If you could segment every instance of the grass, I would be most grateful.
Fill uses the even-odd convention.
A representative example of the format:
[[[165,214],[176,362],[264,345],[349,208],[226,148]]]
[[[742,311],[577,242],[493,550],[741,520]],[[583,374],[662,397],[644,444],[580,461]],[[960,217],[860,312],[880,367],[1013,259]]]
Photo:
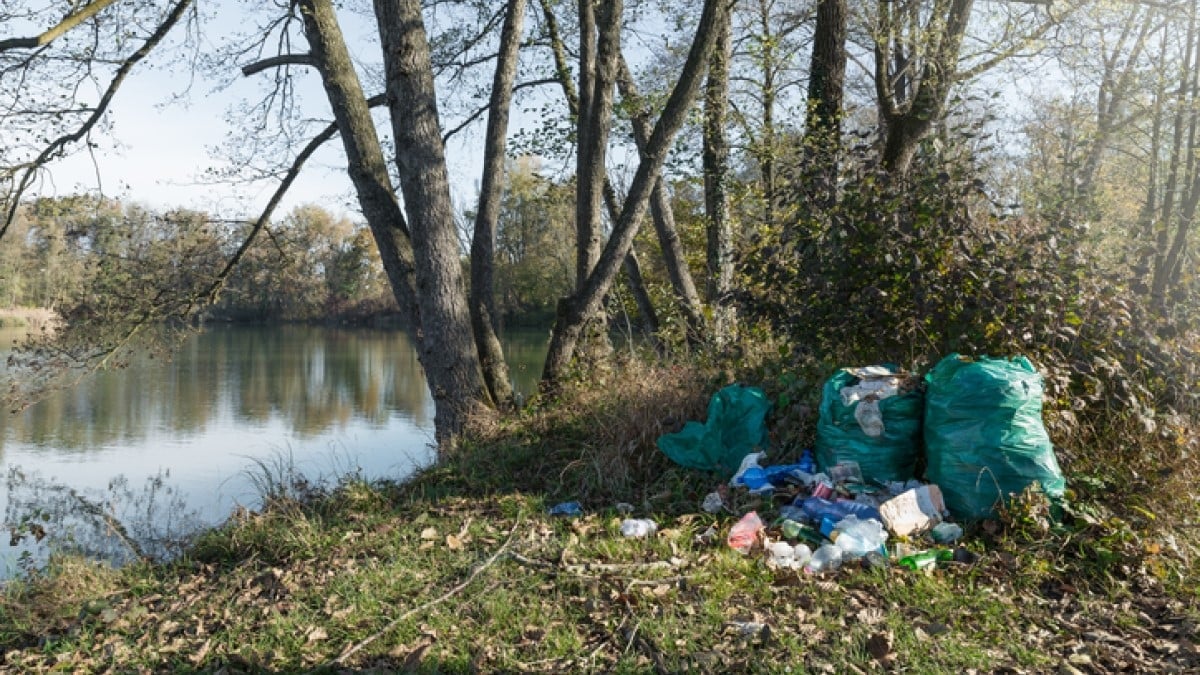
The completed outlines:
[[[1196,572],[1195,503],[1173,498],[1169,515],[1156,495],[1094,475],[1102,464],[1079,464],[1091,472],[1070,483],[1078,491],[1067,526],[1052,529],[1040,517],[1044,507],[1033,496],[1018,501],[998,526],[972,529],[966,543],[978,562],[946,565],[929,574],[848,567],[826,577],[768,568],[760,558],[729,551],[722,538],[738,515],[704,515],[697,505],[719,479],[672,466],[653,447],[654,437],[687,419],[700,419],[709,393],[720,381],[687,369],[644,370],[636,377],[607,374],[622,387],[591,386],[565,392],[555,405],[484,433],[404,486],[349,478],[332,488],[275,491],[262,512],[239,512],[224,528],[201,535],[183,560],[108,570],[78,560],[58,559],[47,575],[10,584],[0,595],[0,669],[13,672],[565,672],[864,672],[895,668],[911,672],[1196,670],[1200,602]],[[661,525],[652,539],[625,539],[619,532],[621,502]],[[586,514],[574,519],[549,517],[547,507],[567,498],[582,501]],[[771,514],[775,505],[735,494],[733,510]],[[1142,496],[1136,508],[1164,514],[1151,519],[1104,495]],[[264,486],[286,487],[280,467],[264,466]],[[1190,481],[1185,462],[1162,481]],[[712,525],[722,534],[712,544],[698,537]]]

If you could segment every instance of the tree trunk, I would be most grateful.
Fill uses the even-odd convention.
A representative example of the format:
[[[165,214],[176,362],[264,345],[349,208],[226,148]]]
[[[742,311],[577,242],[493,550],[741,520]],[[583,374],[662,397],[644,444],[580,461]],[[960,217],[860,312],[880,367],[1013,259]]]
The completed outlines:
[[[566,58],[566,51],[559,32],[557,20],[550,5],[550,0],[539,0],[544,17],[554,59],[556,78],[562,89],[571,116],[578,121],[580,117],[581,101],[573,86]],[[628,259],[623,265],[640,311],[643,315],[646,332],[652,336],[657,334],[659,329],[659,321],[641,276],[640,265],[632,248]],[[612,223],[620,216],[615,191],[606,175],[602,189],[605,206]],[[584,81],[581,73],[581,83],[586,84],[591,80]]]
[[[910,167],[920,144],[932,128],[944,115],[948,95],[957,78],[957,63],[960,49],[969,21],[974,0],[939,0],[935,3],[928,33],[925,37],[929,51],[921,68],[920,76],[911,97],[900,103],[900,96],[893,87],[888,69],[890,45],[882,47],[877,43],[876,56],[876,86],[879,106],[884,118],[885,138],[881,160],[883,166],[890,174],[899,175],[906,173]],[[891,35],[890,31],[877,31],[882,35]]]
[[[439,123],[429,45],[421,13],[420,0],[375,0],[374,6],[382,42],[389,110],[396,147],[399,179],[409,220],[416,263],[416,279],[423,334],[421,358],[435,403],[435,437],[441,450],[452,450],[473,415],[484,413],[487,398],[467,310],[442,136]]]
[[[707,245],[706,249],[707,295],[713,316],[712,339],[719,348],[732,340],[734,328],[734,310],[730,296],[733,280],[733,238],[728,189],[729,167],[729,151],[725,131],[729,94],[729,76],[732,24],[727,16],[721,27],[709,61],[704,100],[703,163]]]
[[[512,406],[513,392],[507,365],[495,327],[495,308],[493,274],[495,243],[505,165],[505,145],[526,0],[510,0],[500,39],[500,47],[489,106],[489,114],[484,146],[484,161],[479,200],[471,244],[471,274],[470,301],[471,321],[485,383],[494,401],[502,408]]]
[[[300,5],[312,57],[321,76],[347,157],[349,175],[356,191],[359,203],[379,251],[382,263],[414,344],[419,347],[421,340],[421,323],[417,303],[414,257],[406,223],[398,203],[366,99],[346,46],[331,0],[301,0]]]
[[[716,29],[727,12],[725,0],[706,0],[697,31],[679,80],[673,89],[639,163],[623,208],[597,264],[582,288],[561,303],[543,371],[543,384],[551,388],[555,387],[574,357],[577,344],[588,319],[596,313],[624,258],[628,253],[639,224],[645,212],[654,181],[664,163],[667,150],[686,118],[688,110],[698,91],[707,59],[715,42]]]
[[[696,343],[702,341],[706,331],[700,298],[688,267],[682,244],[675,224],[673,211],[661,175],[656,177],[650,200],[650,207],[652,220],[664,259],[664,264],[680,307],[687,323],[689,341]],[[648,111],[639,101],[640,97],[628,66],[622,57],[620,61],[617,81],[622,95],[627,101],[634,102],[634,110],[631,115],[635,142],[640,152],[644,152],[652,131]]]
[[[1195,94],[1190,88],[1193,82],[1189,68],[1194,55],[1196,28],[1195,5],[1190,12],[1186,38],[1186,48],[1184,61],[1180,69],[1180,85],[1177,93],[1170,163],[1164,191],[1162,214],[1159,219],[1154,269],[1151,290],[1152,300],[1161,308],[1166,306],[1166,291],[1170,275],[1168,260],[1171,239],[1170,228],[1176,217],[1175,204],[1178,197],[1178,186],[1188,178],[1180,178],[1180,167],[1185,151],[1184,130],[1187,125],[1186,117]]]
[[[841,135],[841,122],[844,93],[845,74],[848,58],[846,47],[847,31],[847,12],[846,0],[818,0],[816,24],[811,59],[804,146],[806,158],[805,175],[810,185],[805,188],[827,207],[836,203]]]

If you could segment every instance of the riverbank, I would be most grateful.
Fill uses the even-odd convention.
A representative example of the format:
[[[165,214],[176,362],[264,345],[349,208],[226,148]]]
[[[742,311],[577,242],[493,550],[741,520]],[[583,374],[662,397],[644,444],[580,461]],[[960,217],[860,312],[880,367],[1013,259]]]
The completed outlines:
[[[53,330],[59,326],[61,320],[56,311],[47,308],[27,307],[12,307],[8,308],[0,308],[0,328],[25,328],[31,333],[47,330]]]
[[[1139,460],[1103,475],[1104,449],[1068,448],[1071,500],[1064,525],[1051,528],[1033,502],[1021,504],[996,526],[969,530],[965,547],[977,560],[920,573],[893,566],[872,570],[848,567],[824,576],[766,568],[760,556],[741,556],[723,543],[729,528],[745,510],[771,511],[772,505],[735,492],[727,514],[707,515],[698,506],[719,478],[675,467],[654,449],[654,439],[689,419],[702,419],[708,395],[723,381],[692,369],[637,366],[638,377],[616,371],[585,387],[566,392],[552,409],[536,410],[467,442],[462,452],[402,485],[349,481],[325,491],[282,476],[263,475],[264,510],[236,514],[225,527],[200,537],[186,559],[165,565],[142,564],[115,571],[60,557],[47,576],[8,586],[0,598],[0,668],[10,672],[187,671],[215,672],[390,671],[863,672],[892,667],[921,672],[1007,671],[1012,672],[1188,671],[1200,668],[1195,483],[1194,465],[1177,465],[1148,479],[1113,480]],[[657,535],[643,540],[621,537],[619,503],[660,524]],[[548,516],[547,508],[566,499],[581,501],[585,515],[571,519]]]

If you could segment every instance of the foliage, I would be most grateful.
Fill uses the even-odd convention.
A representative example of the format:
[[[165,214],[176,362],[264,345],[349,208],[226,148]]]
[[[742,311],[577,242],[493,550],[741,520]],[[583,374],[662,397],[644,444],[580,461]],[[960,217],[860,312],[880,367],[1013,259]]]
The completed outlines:
[[[966,161],[952,164],[941,158],[918,166],[905,178],[883,174],[861,158],[849,165],[836,205],[807,193],[803,182],[792,189],[796,219],[785,227],[760,229],[740,262],[745,291],[741,299],[749,316],[767,321],[800,351],[844,364],[903,363],[920,370],[947,353],[1031,356],[1046,377],[1050,403],[1073,419],[1073,413],[1093,415],[1131,414],[1153,427],[1155,410],[1178,409],[1195,410],[1195,397],[1187,390],[1196,377],[1194,316],[1157,318],[1115,275],[1107,274],[1084,255],[1090,233],[1085,225],[1046,223],[1033,214],[1013,215],[996,207],[976,167]]]

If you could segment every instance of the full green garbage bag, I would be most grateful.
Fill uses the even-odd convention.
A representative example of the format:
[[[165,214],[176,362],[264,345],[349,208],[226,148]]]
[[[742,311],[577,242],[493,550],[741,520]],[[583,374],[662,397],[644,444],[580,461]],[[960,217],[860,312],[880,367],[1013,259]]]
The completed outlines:
[[[721,471],[731,476],[736,472],[743,458],[757,448],[765,448],[767,440],[765,417],[771,406],[763,391],[756,387],[744,387],[740,385],[729,385],[719,390],[711,397],[706,423],[688,422],[680,432],[659,436],[656,446],[675,462],[686,467],[704,470]]]
[[[827,380],[823,389],[818,419],[815,448],[818,465],[823,471],[841,462],[853,461],[858,463],[864,479],[880,481],[906,481],[913,478],[921,440],[923,397],[915,379],[895,366],[889,365],[861,368],[843,368]]]
[[[927,460],[926,478],[940,487],[948,509],[958,519],[980,519],[994,517],[996,507],[1011,494],[1021,492],[1036,480],[1050,498],[1060,498],[1066,485],[1042,419],[1043,379],[1032,364],[1023,356],[1006,359],[981,358],[975,361],[952,353],[940,361],[925,377],[927,385],[925,409],[924,437]]]

